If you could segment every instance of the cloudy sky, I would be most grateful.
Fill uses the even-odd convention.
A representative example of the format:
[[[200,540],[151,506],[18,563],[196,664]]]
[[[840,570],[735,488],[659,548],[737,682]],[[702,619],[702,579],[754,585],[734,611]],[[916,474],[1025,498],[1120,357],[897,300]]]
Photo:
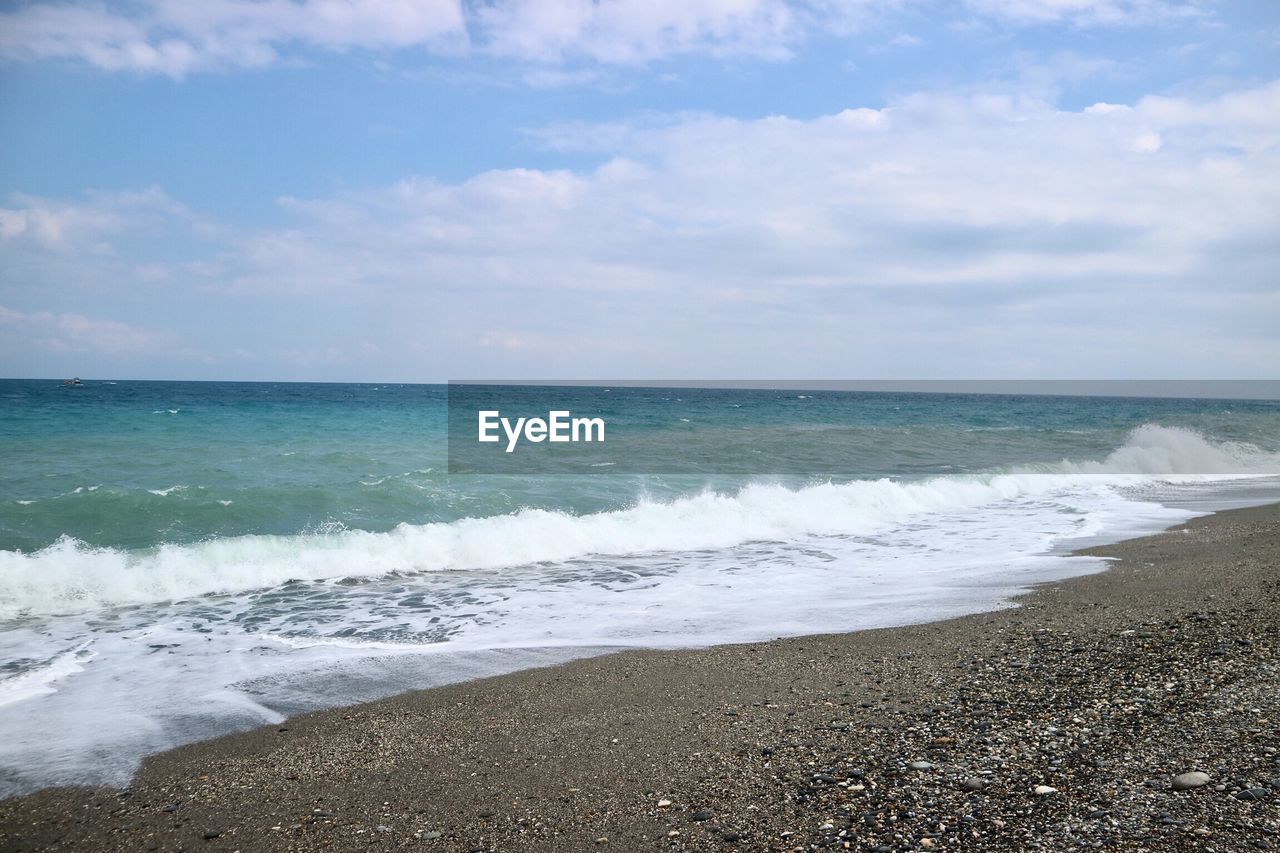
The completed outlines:
[[[170,0],[0,2],[0,376],[426,381],[468,377],[833,378],[1273,378],[1280,363],[1280,4],[1273,0]]]

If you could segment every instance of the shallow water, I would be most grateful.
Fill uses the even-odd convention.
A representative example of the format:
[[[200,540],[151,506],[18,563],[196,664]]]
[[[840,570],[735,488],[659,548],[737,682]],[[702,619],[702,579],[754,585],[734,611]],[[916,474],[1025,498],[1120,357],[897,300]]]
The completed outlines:
[[[645,421],[645,435],[618,468],[642,473],[544,477],[447,474],[445,391],[442,387],[119,382],[64,389],[54,383],[0,382],[0,620],[0,793],[55,783],[124,782],[143,755],[183,742],[281,719],[282,715],[629,646],[683,646],[902,624],[1000,606],[1010,593],[1042,580],[1098,570],[1100,560],[1065,556],[1071,547],[1153,531],[1214,508],[1275,500],[1280,490],[1280,405],[1260,402],[671,390],[651,389],[597,403]],[[748,449],[829,465],[840,476],[670,473],[692,446],[707,470],[730,471]]]

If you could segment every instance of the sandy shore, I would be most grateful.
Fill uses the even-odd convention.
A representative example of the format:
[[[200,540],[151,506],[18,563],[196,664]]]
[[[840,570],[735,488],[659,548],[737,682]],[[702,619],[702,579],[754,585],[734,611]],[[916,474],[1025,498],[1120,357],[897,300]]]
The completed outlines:
[[[6,850],[620,850],[1067,850],[1077,848],[1231,851],[1280,847],[1280,506],[1221,513],[1163,534],[1090,551],[1121,559],[1108,572],[1044,586],[1005,611],[910,627],[677,652],[631,652],[396,697],[178,749],[148,760],[129,790],[56,789],[0,802],[0,847]],[[1207,784],[1175,792],[1172,777],[1193,770],[1209,775]]]

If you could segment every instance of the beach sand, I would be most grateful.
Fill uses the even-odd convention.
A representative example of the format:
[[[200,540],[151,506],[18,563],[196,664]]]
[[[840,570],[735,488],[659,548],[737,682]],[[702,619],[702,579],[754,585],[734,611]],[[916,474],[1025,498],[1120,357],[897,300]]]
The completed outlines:
[[[625,652],[298,717],[286,723],[177,749],[147,760],[129,790],[54,789],[0,802],[0,848],[7,850],[555,850],[1067,850],[1077,848],[1231,851],[1280,847],[1280,507],[1223,512],[1162,534],[1089,551],[1121,559],[1105,572],[1046,585],[1018,600],[1020,607],[933,624],[677,652]],[[1190,770],[1209,774],[1207,785],[1175,792],[1170,779]]]

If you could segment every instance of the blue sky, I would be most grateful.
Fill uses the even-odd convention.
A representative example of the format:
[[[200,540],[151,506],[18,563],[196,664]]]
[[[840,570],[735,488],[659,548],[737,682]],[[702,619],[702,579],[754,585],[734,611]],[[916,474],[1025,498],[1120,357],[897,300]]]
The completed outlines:
[[[465,377],[1264,378],[1280,357],[1280,5],[1270,0],[550,0],[461,3],[449,0],[141,0],[121,4],[0,2],[0,375],[426,381]]]

